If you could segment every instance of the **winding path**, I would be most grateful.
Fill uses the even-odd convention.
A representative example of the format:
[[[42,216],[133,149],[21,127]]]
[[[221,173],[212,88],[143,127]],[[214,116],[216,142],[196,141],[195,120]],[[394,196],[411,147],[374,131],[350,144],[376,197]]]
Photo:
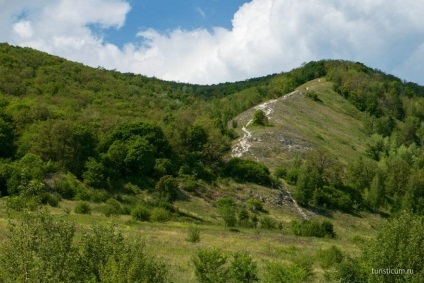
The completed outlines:
[[[244,153],[249,151],[249,149],[252,145],[252,133],[246,128],[254,121],[251,118],[246,124],[246,125],[242,127],[243,135],[233,147],[231,157],[241,157]],[[256,110],[262,110],[265,114],[268,119],[270,119],[270,116],[274,111],[271,105],[279,100],[284,100],[298,93],[301,93],[297,90],[283,96],[279,99],[273,99],[258,105],[253,108]]]

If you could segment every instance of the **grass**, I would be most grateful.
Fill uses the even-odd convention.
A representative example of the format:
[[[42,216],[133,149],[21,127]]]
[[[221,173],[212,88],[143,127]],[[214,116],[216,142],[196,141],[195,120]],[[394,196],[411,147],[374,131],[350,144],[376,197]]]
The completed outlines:
[[[193,215],[199,219],[195,224],[191,221],[181,222],[170,221],[162,223],[134,221],[130,215],[123,215],[107,217],[95,210],[99,204],[90,203],[93,209],[91,215],[74,213],[74,209],[78,205],[77,201],[62,200],[59,207],[48,209],[56,216],[62,215],[77,225],[77,231],[84,231],[94,224],[113,225],[126,237],[132,239],[141,239],[145,242],[148,253],[164,261],[170,266],[175,282],[196,282],[192,259],[199,249],[218,248],[227,253],[231,253],[243,251],[249,253],[257,261],[260,272],[259,277],[263,278],[266,262],[273,261],[290,263],[301,257],[306,257],[314,260],[315,282],[325,282],[324,271],[316,258],[317,251],[334,245],[349,255],[360,255],[360,245],[365,238],[373,237],[381,219],[378,215],[363,214],[359,216],[335,212],[331,214],[329,218],[311,213],[314,219],[321,220],[326,219],[332,222],[337,235],[335,239],[295,237],[290,228],[290,221],[294,219],[300,220],[300,217],[290,204],[278,205],[271,202],[277,191],[255,185],[229,182],[226,186],[222,185],[212,188],[217,196],[234,196],[241,205],[251,198],[261,197],[266,200],[264,207],[265,212],[261,212],[260,216],[268,216],[282,223],[282,230],[268,230],[253,228],[237,228],[240,232],[232,232],[224,229],[223,221],[218,217],[212,202],[205,201],[202,197],[190,196],[189,201],[178,201],[174,206],[188,215]],[[4,201],[0,199],[0,235],[0,239],[4,240],[7,223],[7,214]],[[199,230],[201,237],[200,242],[194,244],[187,241],[187,234],[194,225]],[[21,213],[17,212],[12,212],[14,218],[20,217]]]

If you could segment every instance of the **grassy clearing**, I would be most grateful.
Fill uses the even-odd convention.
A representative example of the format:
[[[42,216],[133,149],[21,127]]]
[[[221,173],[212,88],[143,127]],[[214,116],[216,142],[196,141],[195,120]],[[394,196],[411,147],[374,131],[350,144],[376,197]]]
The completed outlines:
[[[313,218],[318,220],[327,219],[334,223],[334,228],[337,235],[335,239],[298,237],[294,236],[290,228],[290,221],[294,219],[300,220],[300,216],[296,212],[291,204],[277,205],[270,202],[277,191],[254,185],[246,184],[242,185],[229,182],[228,186],[213,187],[215,195],[234,196],[240,205],[244,203],[251,197],[256,198],[261,197],[266,200],[264,204],[265,212],[261,212],[259,217],[268,216],[282,223],[282,230],[273,230],[238,228],[239,232],[234,232],[224,229],[223,221],[219,218],[212,203],[200,197],[190,197],[189,201],[180,201],[174,204],[178,210],[197,217],[200,221],[172,222],[158,223],[134,221],[127,215],[107,217],[95,211],[98,204],[89,203],[93,209],[92,214],[75,214],[74,209],[78,202],[74,201],[62,201],[58,208],[48,208],[53,214],[58,216],[62,215],[77,225],[77,232],[87,229],[94,224],[113,225],[127,237],[131,239],[142,239],[146,244],[147,251],[166,262],[170,267],[176,282],[195,282],[194,267],[191,260],[199,249],[218,248],[227,253],[232,253],[242,251],[251,254],[257,262],[260,272],[260,277],[263,278],[266,263],[270,261],[284,262],[288,263],[302,257],[314,260],[315,282],[325,282],[324,271],[318,262],[316,255],[317,251],[335,245],[348,255],[358,255],[360,251],[359,245],[367,238],[374,235],[381,218],[375,215],[362,214],[358,216],[334,212],[328,217],[320,216],[308,211]],[[0,239],[5,239],[5,234],[7,223],[7,214],[4,201],[0,200],[0,209]],[[194,224],[200,231],[200,243],[191,243],[186,240],[188,231]],[[13,217],[19,217],[21,213],[13,212]]]

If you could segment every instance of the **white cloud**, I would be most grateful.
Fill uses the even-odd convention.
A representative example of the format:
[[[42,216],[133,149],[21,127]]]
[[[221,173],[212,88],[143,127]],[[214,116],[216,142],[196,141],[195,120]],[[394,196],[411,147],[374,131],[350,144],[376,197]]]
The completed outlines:
[[[211,31],[201,29],[188,31],[176,29],[166,34],[161,34],[151,29],[139,32],[140,42],[129,43],[122,48],[107,42],[100,36],[94,33],[90,26],[121,28],[125,25],[125,18],[131,6],[124,0],[64,0],[56,1],[40,0],[0,1],[0,39],[17,45],[29,46],[90,65],[140,73],[165,79],[198,83],[213,83],[238,80],[289,70],[307,61],[333,58],[360,61],[368,65],[423,84],[424,46],[424,1],[408,0],[394,0],[390,1],[376,0],[254,0],[243,5],[234,16],[231,30],[217,27]]]
[[[14,24],[13,26],[13,30],[19,37],[23,39],[32,37],[33,33],[33,31],[32,27],[31,22],[23,20],[25,21],[20,21]]]

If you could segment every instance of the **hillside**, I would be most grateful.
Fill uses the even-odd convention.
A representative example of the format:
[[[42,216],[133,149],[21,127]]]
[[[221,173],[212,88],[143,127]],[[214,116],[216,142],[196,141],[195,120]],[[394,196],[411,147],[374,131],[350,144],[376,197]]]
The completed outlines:
[[[363,129],[362,125],[365,115],[357,109],[343,97],[334,92],[331,83],[322,78],[311,81],[298,87],[295,91],[280,98],[268,101],[240,114],[233,119],[239,125],[236,129],[239,136],[246,136],[243,127],[250,133],[248,138],[237,140],[233,146],[232,155],[255,159],[265,163],[269,167],[274,168],[278,165],[291,163],[297,155],[304,156],[306,151],[315,148],[322,148],[332,153],[338,160],[344,164],[354,160],[364,153],[367,136]],[[270,124],[266,127],[256,126],[250,123],[256,109],[263,109],[266,113]],[[318,98],[314,100],[307,96],[311,93],[317,94]],[[240,142],[245,144],[246,151],[240,149]]]
[[[373,240],[377,237],[388,246],[394,241],[416,240],[419,244],[423,237],[421,221],[424,210],[424,87],[408,82],[357,63],[339,60],[325,60],[307,63],[289,72],[239,82],[205,86],[163,81],[155,78],[89,67],[31,49],[0,44],[0,230],[0,281],[20,282],[23,273],[35,280],[48,278],[52,282],[134,282],[144,276],[154,276],[156,282],[244,282],[248,276],[252,282],[349,282],[353,278],[359,282],[388,279],[383,274],[374,278],[368,273],[371,268],[395,267],[414,268],[416,275],[423,271],[421,248],[408,249],[404,243],[394,249],[380,249]],[[414,282],[418,277],[405,277],[399,282]],[[414,227],[403,227],[404,222],[417,223]],[[146,245],[136,244],[134,240],[142,240]],[[37,244],[28,245],[28,239]]]

